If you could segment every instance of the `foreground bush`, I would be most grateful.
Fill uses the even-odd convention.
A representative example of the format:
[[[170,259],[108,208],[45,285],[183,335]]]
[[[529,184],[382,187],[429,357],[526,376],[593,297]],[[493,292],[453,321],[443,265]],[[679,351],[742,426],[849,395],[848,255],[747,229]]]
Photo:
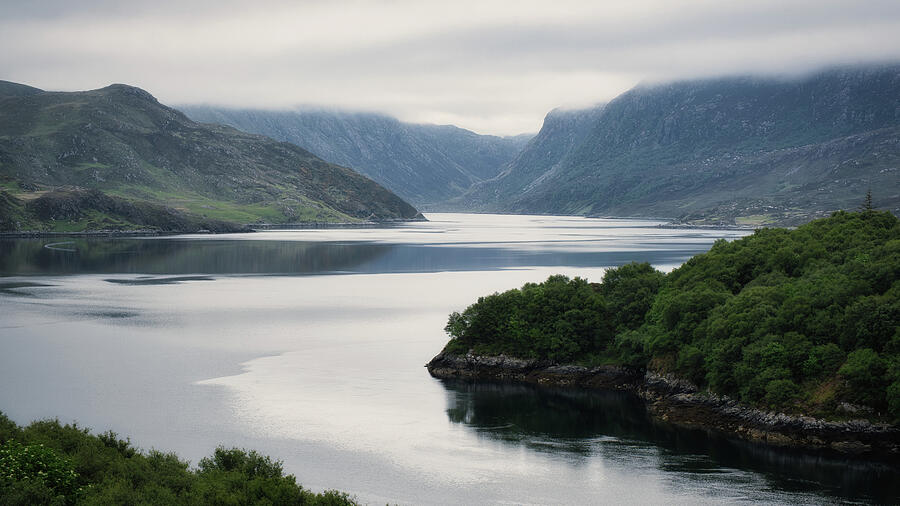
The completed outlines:
[[[155,451],[141,452],[111,431],[97,436],[74,424],[61,425],[57,420],[37,421],[21,429],[0,412],[0,505],[107,505],[111,504],[184,505],[319,505],[336,506],[357,504],[349,496],[338,492],[313,493],[300,486],[293,475],[285,475],[281,463],[254,451],[218,447],[212,456],[201,460],[196,471],[174,454]]]

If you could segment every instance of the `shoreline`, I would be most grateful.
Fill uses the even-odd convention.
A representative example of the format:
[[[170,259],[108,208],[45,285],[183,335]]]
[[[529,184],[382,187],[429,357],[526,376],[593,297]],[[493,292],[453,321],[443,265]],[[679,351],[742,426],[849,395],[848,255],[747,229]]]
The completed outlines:
[[[147,230],[101,230],[99,231],[65,232],[37,231],[0,232],[0,239],[37,238],[60,237],[126,237],[149,236],[166,236],[193,233],[214,234],[214,232],[182,232]],[[237,233],[248,233],[246,232],[234,232]]]
[[[247,224],[246,226],[253,231],[305,230],[306,229],[354,229],[377,228],[385,228],[397,226],[408,223],[422,221],[424,220],[410,219],[407,220],[367,221],[361,222],[305,222],[285,224]]]
[[[152,236],[197,235],[243,234],[264,231],[323,229],[387,228],[408,223],[427,221],[424,217],[418,218],[378,221],[350,222],[306,222],[286,224],[246,224],[241,229],[220,232],[207,230],[191,231],[163,231],[151,229],[125,230],[96,230],[64,232],[46,231],[30,231],[0,232],[0,239],[35,238],[62,237],[129,237]]]
[[[892,425],[873,423],[867,420],[829,421],[806,416],[771,412],[745,406],[730,398],[701,391],[687,381],[649,371],[644,373],[618,366],[600,366],[591,368],[574,365],[560,365],[544,361],[519,359],[502,355],[496,356],[458,355],[441,352],[425,365],[432,377],[444,379],[478,379],[508,381],[548,386],[627,391],[642,399],[651,415],[656,419],[679,426],[711,430],[751,441],[774,446],[832,452],[840,455],[900,462],[900,428]]]

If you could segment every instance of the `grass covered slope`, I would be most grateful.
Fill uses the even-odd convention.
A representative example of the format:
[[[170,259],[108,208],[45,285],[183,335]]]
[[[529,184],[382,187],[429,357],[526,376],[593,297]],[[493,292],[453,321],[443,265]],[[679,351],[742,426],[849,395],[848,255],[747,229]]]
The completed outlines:
[[[674,374],[720,394],[725,394],[751,405],[821,416],[855,412],[882,419],[900,420],[900,220],[888,212],[866,211],[857,213],[839,212],[795,229],[762,229],[736,242],[717,241],[709,252],[695,256],[666,276],[645,264],[632,264],[609,270],[599,285],[555,275],[542,283],[483,297],[463,312],[451,314],[446,329],[452,338],[444,351],[545,359],[562,363],[610,363]]]
[[[47,192],[32,200],[23,201],[4,191],[0,191],[0,232],[38,231],[54,233],[116,231],[149,231],[190,233],[204,231],[219,233],[252,231],[248,227],[225,221],[199,216],[155,203],[107,195],[98,190],[67,189]]]
[[[0,412],[0,504],[13,506],[52,505],[97,505],[120,504],[169,505],[225,504],[256,505],[352,505],[356,503],[345,494],[333,491],[317,494],[304,489],[292,475],[285,475],[281,463],[252,451],[218,448],[211,457],[202,459],[195,470],[174,454],[155,451],[140,452],[110,431],[96,436],[75,425],[63,425],[54,420],[37,421],[21,429]]]
[[[40,197],[44,192],[61,189],[90,189],[131,201],[146,201],[205,219],[244,223],[265,222],[340,221],[413,219],[418,213],[414,208],[378,184],[348,168],[331,164],[296,146],[227,127],[195,123],[181,113],[162,104],[144,90],[120,84],[85,92],[46,92],[10,83],[0,83],[0,188],[23,202]]]

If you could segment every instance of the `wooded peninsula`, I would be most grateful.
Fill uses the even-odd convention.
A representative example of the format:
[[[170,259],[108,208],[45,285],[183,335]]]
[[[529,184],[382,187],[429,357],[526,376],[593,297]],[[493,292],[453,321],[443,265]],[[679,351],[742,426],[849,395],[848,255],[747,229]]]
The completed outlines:
[[[784,420],[809,422],[815,416],[819,427],[831,423],[846,432],[843,421],[865,419],[861,432],[880,434],[888,447],[896,434],[893,424],[900,420],[900,220],[890,213],[865,209],[859,212],[840,212],[792,230],[763,228],[738,241],[717,241],[709,252],[697,255],[667,275],[646,264],[632,263],[608,270],[600,283],[554,275],[544,282],[483,297],[463,311],[451,314],[445,329],[451,337],[443,352],[428,365],[433,375],[525,379],[538,368],[545,374],[531,375],[537,383],[588,384],[591,371],[645,382],[631,390],[648,391],[647,378],[665,379],[667,394],[689,393],[718,399],[714,403],[736,412],[744,408],[783,415]],[[677,410],[666,410],[666,417],[677,418]],[[567,374],[559,365],[575,366]],[[499,361],[483,360],[487,357],[504,357]],[[866,443],[859,451],[873,450]]]

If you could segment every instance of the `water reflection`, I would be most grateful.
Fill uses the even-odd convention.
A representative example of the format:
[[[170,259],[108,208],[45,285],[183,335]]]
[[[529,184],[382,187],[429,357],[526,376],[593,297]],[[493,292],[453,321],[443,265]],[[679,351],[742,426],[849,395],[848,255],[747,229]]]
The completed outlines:
[[[823,492],[834,497],[872,500],[885,503],[895,503],[900,497],[900,469],[887,464],[860,461],[812,452],[806,452],[768,447],[701,430],[680,428],[654,421],[637,397],[621,392],[546,388],[517,384],[455,380],[440,380],[447,392],[447,415],[451,422],[465,425],[483,437],[541,452],[567,452],[587,458],[598,454],[611,461],[631,458],[642,448],[659,448],[658,469],[668,472],[696,474],[724,473],[729,467],[759,472],[773,489],[802,492]]]
[[[10,275],[49,274],[141,273],[156,274],[298,274],[341,271],[371,261],[389,250],[391,246],[378,244],[358,245],[277,241],[191,240],[151,238],[140,239],[91,238],[68,241],[63,250],[51,240],[33,239],[0,240],[0,274]]]
[[[212,240],[147,238],[141,239],[91,238],[67,241],[64,248],[52,240],[32,239],[0,240],[0,275],[120,274],[279,274],[292,275],[334,273],[381,273],[491,270],[543,266],[560,266],[589,267],[619,265],[632,261],[646,261],[658,265],[677,263],[708,248],[708,243],[685,242],[628,251],[563,251],[507,247],[436,246],[421,244],[361,242],[321,242],[254,240]]]

